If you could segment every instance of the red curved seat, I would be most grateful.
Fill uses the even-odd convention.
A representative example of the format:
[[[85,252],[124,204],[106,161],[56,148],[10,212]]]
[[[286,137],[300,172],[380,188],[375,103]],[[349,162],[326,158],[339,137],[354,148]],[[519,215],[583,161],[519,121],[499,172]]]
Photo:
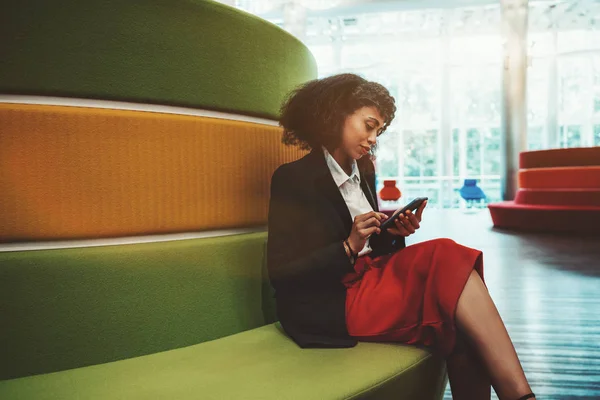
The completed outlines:
[[[519,189],[514,200],[489,204],[490,213],[495,227],[527,231],[566,233],[600,234],[600,147],[556,149],[520,152],[520,169],[518,173]]]
[[[520,161],[519,165],[520,169],[533,168],[560,167],[577,166],[600,166],[600,146],[594,147],[569,148],[563,149],[554,149],[531,151],[521,152],[519,156]]]
[[[516,204],[512,201],[507,201],[488,205],[494,226],[498,228],[505,228],[526,231],[537,232],[600,234],[600,207],[584,206],[527,205]]]
[[[545,205],[600,206],[600,188],[594,189],[580,189],[519,189],[514,200],[516,204],[527,205]]]
[[[586,166],[582,167],[553,167],[541,168],[521,169],[518,173],[519,188],[534,189],[547,189],[558,188],[562,189],[567,188],[571,189],[584,188],[595,189],[600,187],[600,166]]]

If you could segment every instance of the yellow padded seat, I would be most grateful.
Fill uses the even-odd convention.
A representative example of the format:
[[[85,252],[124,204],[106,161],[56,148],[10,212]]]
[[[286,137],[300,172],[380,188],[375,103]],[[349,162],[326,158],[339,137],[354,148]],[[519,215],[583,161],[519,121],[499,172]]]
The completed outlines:
[[[281,130],[278,126],[213,118],[150,112],[93,108],[0,103],[0,237],[0,241],[110,237],[266,225],[270,177],[278,165],[300,158],[304,153],[281,143]]]

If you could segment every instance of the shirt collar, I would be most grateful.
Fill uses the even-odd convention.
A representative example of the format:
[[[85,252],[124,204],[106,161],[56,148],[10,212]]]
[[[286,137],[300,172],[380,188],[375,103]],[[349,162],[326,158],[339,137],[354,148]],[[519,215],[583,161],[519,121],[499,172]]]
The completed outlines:
[[[350,176],[342,169],[338,163],[328,151],[324,146],[323,148],[323,152],[325,156],[326,162],[328,166],[335,183],[338,187],[342,186],[345,182],[351,179],[355,182],[360,183],[360,176],[358,168],[357,161],[353,159],[352,166],[352,171]]]

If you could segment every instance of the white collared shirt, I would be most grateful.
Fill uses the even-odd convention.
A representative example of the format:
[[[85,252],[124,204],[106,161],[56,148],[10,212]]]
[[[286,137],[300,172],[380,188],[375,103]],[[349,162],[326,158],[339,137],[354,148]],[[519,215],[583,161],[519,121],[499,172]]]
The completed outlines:
[[[344,171],[324,146],[323,149],[326,161],[332,176],[349,210],[353,221],[355,216],[369,212],[374,210],[367,199],[360,185],[361,180],[357,162],[353,159],[352,168],[352,172],[350,176]],[[359,252],[359,257],[372,251],[369,244],[369,238],[364,247]]]

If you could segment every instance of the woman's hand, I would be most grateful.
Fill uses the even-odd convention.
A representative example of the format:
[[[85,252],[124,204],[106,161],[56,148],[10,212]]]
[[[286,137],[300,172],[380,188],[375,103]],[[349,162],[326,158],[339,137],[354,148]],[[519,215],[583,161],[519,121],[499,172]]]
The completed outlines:
[[[401,215],[394,221],[395,227],[388,229],[388,232],[394,235],[406,237],[414,233],[420,227],[420,223],[422,219],[422,213],[428,201],[424,201],[419,207],[416,212],[416,214],[412,213],[410,210],[406,212],[406,215],[399,214]]]
[[[351,232],[348,241],[351,247],[352,251],[358,253],[363,249],[368,238],[374,233],[380,233],[379,225],[389,217],[386,214],[379,212],[372,211],[367,213],[355,216]]]

